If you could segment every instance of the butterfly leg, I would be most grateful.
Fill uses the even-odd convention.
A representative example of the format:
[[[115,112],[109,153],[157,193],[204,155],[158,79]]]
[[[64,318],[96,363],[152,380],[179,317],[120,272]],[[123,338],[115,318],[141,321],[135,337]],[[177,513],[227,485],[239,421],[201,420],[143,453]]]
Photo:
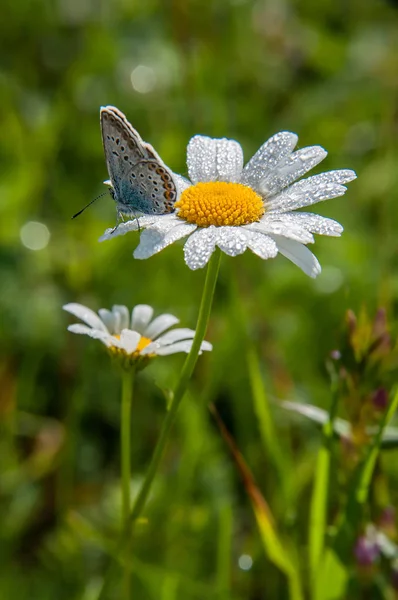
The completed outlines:
[[[117,215],[116,224],[114,228],[112,229],[111,234],[113,234],[117,229],[120,224],[120,223],[124,222],[123,214],[118,210],[117,211]]]

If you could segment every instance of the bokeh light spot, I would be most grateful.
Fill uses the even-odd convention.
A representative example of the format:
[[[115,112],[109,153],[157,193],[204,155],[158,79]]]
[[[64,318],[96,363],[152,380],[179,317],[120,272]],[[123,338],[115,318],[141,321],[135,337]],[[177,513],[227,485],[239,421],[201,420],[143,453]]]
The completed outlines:
[[[144,94],[151,92],[154,88],[156,84],[157,79],[154,70],[150,67],[143,65],[139,65],[135,67],[131,74],[131,82],[134,89],[136,91],[139,93]]]
[[[247,571],[251,569],[253,564],[253,560],[251,556],[246,554],[243,554],[239,557],[238,562],[239,568],[245,571]]]
[[[42,223],[34,221],[29,221],[22,226],[20,230],[20,238],[23,245],[28,249],[37,251],[43,249],[48,245],[50,238],[50,232],[46,225]]]

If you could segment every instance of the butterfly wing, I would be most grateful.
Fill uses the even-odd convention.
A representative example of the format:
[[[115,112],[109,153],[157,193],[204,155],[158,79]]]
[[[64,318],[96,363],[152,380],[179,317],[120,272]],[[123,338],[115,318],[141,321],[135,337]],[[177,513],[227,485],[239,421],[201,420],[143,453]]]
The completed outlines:
[[[172,212],[177,194],[176,187],[171,173],[150,144],[144,142],[122,113],[116,107],[108,106],[101,109],[101,127],[103,143],[107,166],[115,200],[119,211],[125,214],[133,214],[140,212],[147,214],[161,214]]]

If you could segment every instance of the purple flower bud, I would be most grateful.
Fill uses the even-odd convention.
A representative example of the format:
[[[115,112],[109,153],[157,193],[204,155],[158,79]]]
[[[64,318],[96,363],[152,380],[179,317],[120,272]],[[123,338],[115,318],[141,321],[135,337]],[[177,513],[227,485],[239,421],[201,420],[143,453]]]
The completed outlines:
[[[334,360],[340,360],[342,355],[341,356],[341,352],[339,350],[335,349],[330,352],[330,357]]]
[[[363,535],[358,538],[354,549],[354,553],[359,566],[371,566],[378,558],[380,554],[380,550],[378,545],[375,540],[369,538]]]

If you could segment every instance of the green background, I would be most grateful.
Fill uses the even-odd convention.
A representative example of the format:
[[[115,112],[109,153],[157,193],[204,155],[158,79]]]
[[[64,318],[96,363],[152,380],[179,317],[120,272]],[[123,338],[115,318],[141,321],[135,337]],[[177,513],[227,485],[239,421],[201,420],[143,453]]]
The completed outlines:
[[[285,579],[265,556],[250,505],[232,461],[205,405],[215,401],[289,542],[295,549],[305,577],[306,568],[308,505],[319,438],[315,425],[293,418],[277,405],[283,398],[329,407],[330,385],[325,362],[331,350],[339,346],[346,310],[366,308],[371,316],[380,305],[387,310],[394,338],[398,290],[396,233],[398,210],[398,3],[391,1],[316,2],[159,0],[131,1],[61,0],[5,0],[0,21],[0,281],[1,343],[0,390],[0,598],[93,600],[109,557],[78,522],[81,516],[109,535],[118,526],[119,377],[99,343],[66,332],[71,319],[61,308],[65,302],[80,302],[94,309],[120,304],[151,303],[157,313],[170,312],[180,317],[182,326],[195,327],[205,271],[190,272],[183,260],[182,245],[176,244],[145,262],[132,259],[139,234],[130,234],[99,245],[98,237],[115,222],[115,207],[107,195],[75,221],[69,218],[103,190],[102,181],[108,178],[100,136],[98,107],[109,104],[117,106],[174,171],[186,174],[185,147],[194,133],[238,139],[247,160],[268,137],[282,129],[297,132],[300,146],[322,144],[330,154],[314,172],[339,168],[353,168],[358,175],[345,196],[314,207],[314,211],[338,220],[346,229],[341,239],[318,237],[314,250],[324,270],[314,281],[281,256],[266,262],[248,253],[233,259],[224,256],[207,338],[215,351],[200,358],[188,399],[184,402],[144,519],[138,529],[133,555],[135,598],[169,600],[198,598],[237,599],[288,598]],[[163,390],[174,387],[184,358],[182,354],[156,361],[138,379],[132,418],[134,487],[142,480],[166,410]],[[255,343],[278,434],[294,466],[288,471],[289,499],[281,497],[281,482],[261,441],[249,384],[243,333],[246,327]],[[24,245],[22,228],[31,221],[43,223],[51,233],[48,245],[36,252]],[[389,479],[389,504],[397,500],[396,452],[391,451],[384,463]],[[352,561],[348,567],[358,598],[368,593]],[[120,575],[117,570],[105,597],[120,598]],[[379,594],[393,593],[380,573],[375,573]],[[233,304],[233,285],[238,289],[245,325]],[[254,565],[247,571],[239,567],[239,556],[250,555]]]

